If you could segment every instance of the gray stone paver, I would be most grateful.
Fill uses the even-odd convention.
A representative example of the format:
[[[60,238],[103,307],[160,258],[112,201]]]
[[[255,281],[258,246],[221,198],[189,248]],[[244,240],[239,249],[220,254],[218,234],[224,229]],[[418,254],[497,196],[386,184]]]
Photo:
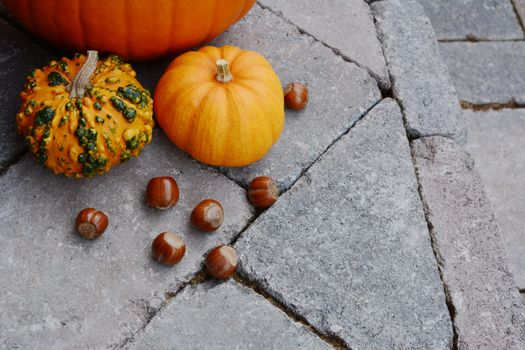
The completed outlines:
[[[471,43],[467,42],[447,43],[440,43],[440,50],[443,58],[449,68],[450,75],[460,99],[474,104],[507,103],[513,100],[518,103],[525,104],[525,41],[519,42],[491,42]]]
[[[290,0],[286,1],[274,0],[261,0],[262,5],[282,14],[286,18],[303,30],[340,52],[341,54],[367,69],[378,82],[383,90],[388,90],[390,86],[390,80],[385,61],[370,11],[369,6],[361,0],[336,0],[332,1],[302,0]]]
[[[439,258],[443,279],[455,310],[454,322],[458,335],[458,349],[522,349],[525,345],[525,309],[522,305],[514,279],[507,266],[506,257],[498,227],[478,174],[474,169],[474,163],[471,157],[460,147],[451,140],[440,137],[417,139],[412,144],[423,199],[426,204],[428,219],[433,228],[434,246]]]
[[[285,129],[281,138],[265,158],[248,167],[236,169],[224,169],[225,174],[246,185],[256,176],[265,175],[273,177],[283,190],[289,188],[296,180],[304,169],[310,165],[339,137],[343,134],[369,109],[380,100],[381,96],[375,80],[364,70],[351,63],[346,62],[320,43],[315,41],[310,36],[300,34],[296,28],[268,10],[255,6],[248,16],[213,43],[219,45],[231,44],[247,49],[256,50],[269,59],[284,85],[290,82],[303,82],[309,85],[310,97],[309,106],[302,112],[286,111]]]
[[[25,75],[32,67],[46,65],[51,58],[50,54],[39,47],[31,41],[31,39],[14,28],[7,22],[0,18],[0,60],[1,64],[0,71],[0,146],[0,170],[13,162],[15,158],[21,154],[25,148],[23,142],[19,139],[16,128],[15,116],[20,107],[20,102],[19,93],[25,80]]]
[[[244,191],[221,174],[204,167],[181,153],[163,136],[156,132],[152,144],[146,147],[140,157],[116,168],[107,174],[90,180],[78,180],[61,177],[41,168],[28,156],[10,168],[0,179],[0,219],[2,223],[0,253],[2,257],[0,264],[0,348],[36,349],[43,345],[48,349],[63,349],[82,348],[103,349],[118,343],[145,324],[150,311],[160,307],[166,292],[173,292],[201,268],[203,257],[207,251],[218,244],[230,242],[252,216],[252,210],[247,202]],[[173,175],[179,183],[181,197],[178,205],[166,212],[148,208],[145,203],[144,192],[149,178],[160,175]],[[178,231],[188,247],[183,261],[172,268],[161,266],[150,257],[151,241],[157,234],[167,230]],[[203,234],[190,228],[189,221],[191,210],[201,199],[214,197],[224,205],[225,221],[221,229],[212,235]],[[107,232],[97,241],[84,241],[74,231],[74,221],[79,210],[90,205],[108,212],[110,223]]]
[[[400,109],[393,100],[387,99],[377,106],[315,164],[308,170],[304,176],[246,231],[237,243],[240,261],[239,272],[258,283],[277,299],[303,317],[321,332],[338,336],[352,349],[449,349],[452,342],[452,326],[418,193],[416,180]]]
[[[487,192],[488,197],[493,207],[505,244],[509,259],[510,266],[519,288],[525,289],[525,236],[524,232],[525,222],[525,183],[524,179],[525,169],[525,113],[525,109],[506,109],[499,111],[477,112],[465,111],[465,117],[469,134],[467,150],[473,157]]]
[[[251,290],[232,281],[220,284],[210,283],[187,287],[165,308],[160,312],[137,338],[135,342],[129,344],[126,349],[146,350],[193,349],[332,349],[329,345],[297,323],[288,318],[288,316],[265,299]]]
[[[452,137],[462,144],[466,141],[463,116],[457,100],[457,96],[450,82],[447,69],[441,59],[433,30],[421,6],[414,0],[386,0],[372,3],[372,8],[386,60],[392,79],[394,96],[399,100],[403,108],[409,134],[414,137],[436,135]]]
[[[435,30],[438,39],[455,40],[467,39],[488,40],[502,40],[523,39],[524,35],[523,31],[519,23],[510,0],[419,0],[425,9],[426,13],[430,19]]]

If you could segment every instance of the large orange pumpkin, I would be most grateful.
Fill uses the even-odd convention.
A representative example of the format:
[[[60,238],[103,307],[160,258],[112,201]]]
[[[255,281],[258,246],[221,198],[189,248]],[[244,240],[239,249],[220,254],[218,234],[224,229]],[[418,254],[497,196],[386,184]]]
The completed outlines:
[[[218,48],[209,46],[196,51],[185,53],[172,62],[158,84],[155,92],[154,105],[157,121],[173,143],[190,154],[198,160],[211,165],[231,167],[245,166],[262,158],[279,138],[284,127],[284,99],[282,87],[278,77],[267,60],[256,52],[242,50],[232,46]]]
[[[126,58],[139,59],[151,59],[173,52],[178,52],[212,40],[245,15],[248,10],[252,7],[256,0],[200,0],[196,1],[186,0],[3,0],[6,7],[29,31],[58,46],[79,51],[90,49],[118,54]]]

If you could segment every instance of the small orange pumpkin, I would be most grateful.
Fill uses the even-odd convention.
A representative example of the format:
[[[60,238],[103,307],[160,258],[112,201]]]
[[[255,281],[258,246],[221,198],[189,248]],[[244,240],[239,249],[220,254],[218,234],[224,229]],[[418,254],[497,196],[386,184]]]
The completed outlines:
[[[83,51],[90,49],[96,49],[101,52],[114,53],[127,58],[147,60],[175,52],[179,52],[212,40],[245,15],[254,4],[256,0],[200,0],[196,1],[184,0],[3,0],[6,7],[29,31],[56,45],[70,50]]]
[[[201,162],[215,166],[236,167],[245,166],[262,158],[279,138],[284,128],[284,99],[282,87],[278,77],[267,60],[258,53],[231,46],[219,48],[209,46],[181,55],[172,62],[158,84],[155,93],[155,111],[158,123],[173,143]]]
[[[16,119],[19,133],[23,136],[31,151],[42,165],[56,173],[79,177],[89,177],[108,171],[112,166],[128,160],[132,156],[137,156],[145,145],[152,140],[153,116],[153,102],[148,91],[144,89],[136,79],[135,74],[130,65],[125,63],[117,56],[111,56],[100,62],[96,51],[89,51],[88,56],[77,54],[74,59],[63,58],[59,61],[53,61],[42,69],[33,69],[26,78],[24,89],[21,93],[22,105]]]

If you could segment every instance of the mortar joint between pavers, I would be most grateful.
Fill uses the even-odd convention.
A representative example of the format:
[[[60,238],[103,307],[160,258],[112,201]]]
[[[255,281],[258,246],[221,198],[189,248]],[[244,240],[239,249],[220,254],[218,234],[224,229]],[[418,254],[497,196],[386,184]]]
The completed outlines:
[[[270,7],[266,5],[261,4],[260,2],[256,2],[257,5],[264,10],[268,11],[282,19],[287,23],[291,25],[302,35],[308,36],[314,40],[332,51],[335,55],[339,57],[344,61],[355,65],[359,68],[365,71],[377,84],[380,91],[384,91],[381,87],[380,81],[380,77],[376,74],[366,67],[357,62],[341,52],[338,48],[332,46],[322,40],[319,39],[311,33],[307,31],[300,27],[289,19],[284,16],[281,12],[277,11]]]
[[[396,98],[395,99],[400,108],[404,126],[406,131],[407,138],[409,142],[412,163],[417,184],[418,195],[423,207],[424,217],[427,224],[428,233],[431,241],[431,245],[438,268],[438,270],[442,285],[446,304],[452,324],[453,336],[451,346],[451,350],[458,350],[458,332],[455,323],[456,309],[453,303],[449,288],[444,279],[443,272],[443,259],[439,251],[434,235],[433,227],[429,216],[430,210],[423,196],[422,191],[420,177],[417,169],[414,152],[412,146],[412,141],[417,138],[411,139],[411,134],[403,104]],[[431,136],[420,136],[416,139],[427,137],[433,137]],[[437,136],[446,137],[441,135],[432,135]]]
[[[451,346],[451,350],[458,350],[459,338],[458,331],[455,322],[457,312],[452,300],[451,292],[444,278],[444,260],[440,252],[435,235],[434,228],[430,219],[431,212],[427,202],[425,200],[423,195],[419,172],[417,168],[414,151],[412,145],[412,141],[410,144],[411,158],[413,165],[417,183],[417,189],[420,200],[422,204],[425,219],[431,243],[432,248],[436,261],[445,296],[445,301],[453,327],[453,337]],[[428,161],[433,162],[435,153],[431,150],[430,155],[431,159]]]
[[[523,39],[489,39],[481,38],[471,35],[467,36],[467,37],[459,39],[437,39],[438,43],[480,43],[501,42],[522,42],[525,40]]]
[[[510,1],[513,9],[513,11],[523,32],[524,38],[525,40],[525,22],[524,24],[525,19],[522,19],[519,12],[517,8],[516,0],[512,0]]]
[[[158,314],[168,306],[174,298],[188,286],[194,285],[205,282],[208,278],[207,274],[202,267],[191,279],[181,284],[175,291],[171,292],[165,292],[164,296],[164,300],[159,307],[153,309],[149,312],[143,325],[131,334],[126,337],[112,347],[112,348],[117,349],[122,349],[128,345],[134,342],[137,338],[145,329],[151,322],[155,317]]]
[[[303,317],[299,315],[279,301],[266,291],[264,287],[259,284],[255,281],[250,279],[239,272],[237,272],[233,278],[236,282],[250,289],[286,314],[288,318],[289,318],[295,322],[300,324],[312,333],[337,350],[352,350],[342,339],[332,334],[328,335],[323,333],[313,326]]]
[[[28,153],[27,149],[23,149],[20,153],[14,155],[8,163],[2,166],[0,166],[0,177],[1,177],[7,173],[11,167],[15,165],[22,160],[23,157]]]
[[[525,108],[525,104],[521,104],[517,102],[513,99],[509,101],[504,103],[493,103],[477,104],[462,100],[460,103],[462,109],[471,110],[475,112],[479,112],[495,110],[508,109],[521,109]]]
[[[328,145],[308,166],[304,168],[296,179],[292,183],[289,187],[284,189],[280,193],[280,197],[294,187],[297,182],[306,175],[310,168],[320,160],[329,150],[345,136],[350,133],[350,132],[361,120],[365,118],[367,114],[388,97],[382,98],[380,100],[373,104],[359,116],[359,118],[354,122],[346,129],[339,135],[331,141]]]
[[[144,324],[132,334],[125,338],[114,347],[116,349],[121,349],[136,340],[138,335],[146,328],[156,315],[169,305],[174,298],[178,295],[187,287],[203,283],[209,280],[209,276],[202,266],[201,269],[189,280],[180,285],[175,291],[169,291],[164,293],[164,300],[160,306],[149,314]],[[242,235],[256,220],[262,213],[262,211],[257,211],[252,216],[247,223],[229,243],[228,245],[233,246]]]

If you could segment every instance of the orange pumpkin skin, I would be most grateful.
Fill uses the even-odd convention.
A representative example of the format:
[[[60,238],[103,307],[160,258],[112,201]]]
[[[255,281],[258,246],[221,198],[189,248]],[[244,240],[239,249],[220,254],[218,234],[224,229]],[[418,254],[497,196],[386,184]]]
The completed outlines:
[[[179,52],[212,40],[245,15],[257,0],[201,0],[197,1],[183,0],[3,0],[6,7],[28,30],[57,46],[70,50],[83,51],[93,49],[103,52],[117,54],[126,58],[142,60],[157,58],[170,53]]]
[[[137,156],[146,144],[151,142],[154,124],[153,117],[153,102],[148,91],[143,89],[139,82],[135,79],[135,73],[130,65],[125,63],[117,56],[111,56],[101,61],[94,60],[96,68],[83,97],[73,97],[68,89],[72,81],[86,61],[86,56],[77,54],[74,59],[63,58],[58,61],[52,61],[44,68],[31,70],[26,78],[23,90],[20,94],[22,105],[16,117],[18,131],[25,140],[38,162],[55,173],[75,177],[89,177],[106,172],[113,166],[126,161],[133,156]]]
[[[155,112],[158,123],[173,143],[196,159],[209,165],[229,167],[239,167],[248,165],[262,158],[279,138],[284,128],[284,99],[282,87],[278,77],[267,60],[256,52],[243,50],[232,46],[226,46],[219,48],[209,46],[182,55],[173,61],[159,82],[155,92]],[[229,68],[234,80],[224,83],[218,82],[218,60],[223,60],[229,63]]]

